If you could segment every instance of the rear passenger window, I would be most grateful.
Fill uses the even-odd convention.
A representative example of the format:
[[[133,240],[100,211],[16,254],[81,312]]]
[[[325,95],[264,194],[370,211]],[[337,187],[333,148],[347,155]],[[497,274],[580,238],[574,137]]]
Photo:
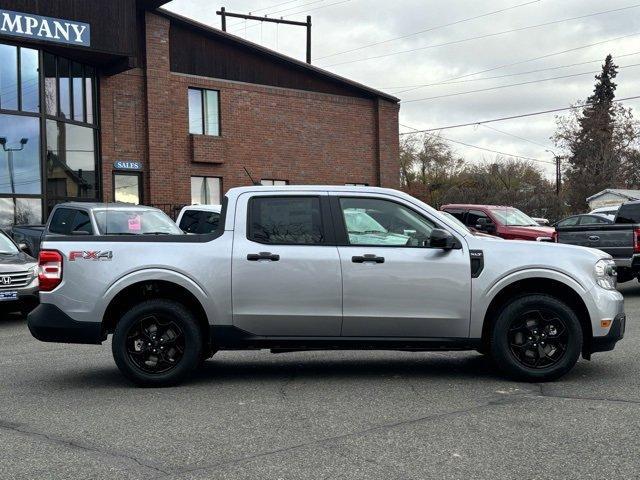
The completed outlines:
[[[316,197],[255,197],[250,200],[249,206],[248,239],[257,242],[267,244],[312,245],[325,244],[325,237],[321,214],[320,199]]]
[[[218,227],[220,218],[220,214],[215,212],[192,210],[188,210],[184,213],[179,226],[184,232],[194,234],[208,234],[216,231]]]

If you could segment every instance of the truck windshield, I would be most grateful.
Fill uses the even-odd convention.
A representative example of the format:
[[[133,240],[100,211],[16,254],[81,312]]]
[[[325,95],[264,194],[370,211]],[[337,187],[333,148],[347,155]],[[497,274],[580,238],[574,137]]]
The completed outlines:
[[[153,234],[160,235],[164,234],[173,235],[179,235],[183,233],[171,219],[164,213],[152,210],[137,210],[133,209],[125,210],[104,210],[94,211],[94,213],[100,235],[149,235]]]
[[[504,226],[540,226],[533,219],[516,208],[510,207],[501,207],[499,208],[492,208],[491,211],[500,221]]]
[[[5,234],[0,233],[0,254],[14,254],[18,253],[18,250],[13,242],[4,235]]]

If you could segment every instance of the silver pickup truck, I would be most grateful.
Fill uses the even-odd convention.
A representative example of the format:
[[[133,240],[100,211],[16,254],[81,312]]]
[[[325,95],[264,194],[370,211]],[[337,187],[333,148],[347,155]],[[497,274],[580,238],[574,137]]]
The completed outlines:
[[[611,350],[624,333],[625,321],[622,296],[616,289],[615,267],[609,255],[593,249],[547,243],[496,240],[474,236],[458,224],[417,199],[397,191],[383,188],[299,186],[277,187],[252,186],[230,190],[225,198],[218,231],[203,235],[54,237],[45,239],[39,260],[41,304],[27,319],[32,334],[42,341],[100,344],[111,334],[114,360],[124,375],[138,384],[162,386],[178,383],[214,352],[227,349],[270,349],[274,352],[335,349],[476,350],[492,356],[499,367],[510,376],[532,381],[554,380],[571,369],[581,354],[587,359],[595,352]]]

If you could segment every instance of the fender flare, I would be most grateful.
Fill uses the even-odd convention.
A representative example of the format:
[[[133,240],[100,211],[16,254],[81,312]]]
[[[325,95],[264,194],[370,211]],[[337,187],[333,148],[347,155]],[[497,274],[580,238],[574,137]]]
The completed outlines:
[[[570,288],[580,296],[588,310],[591,317],[595,314],[595,306],[590,296],[585,294],[590,290],[575,278],[564,272],[552,269],[544,268],[527,268],[508,273],[491,284],[485,291],[480,293],[472,303],[472,311],[476,312],[471,323],[470,330],[470,338],[481,338],[485,319],[490,305],[499,293],[509,286],[519,281],[535,279],[545,279],[559,282]]]
[[[104,320],[104,316],[108,307],[116,296],[131,285],[147,281],[163,281],[176,284],[191,293],[200,303],[206,312],[210,306],[210,299],[202,287],[186,275],[177,271],[164,268],[147,268],[130,272],[114,281],[103,294],[101,303],[97,311],[101,322]]]

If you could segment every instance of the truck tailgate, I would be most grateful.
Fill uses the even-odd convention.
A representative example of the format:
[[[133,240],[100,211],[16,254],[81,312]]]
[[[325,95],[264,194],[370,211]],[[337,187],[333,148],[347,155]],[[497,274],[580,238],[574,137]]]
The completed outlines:
[[[615,258],[631,258],[633,254],[634,234],[634,225],[628,224],[612,224],[608,225],[603,225],[564,227],[557,228],[558,238],[559,243],[569,244],[594,248],[599,249],[611,255]]]

